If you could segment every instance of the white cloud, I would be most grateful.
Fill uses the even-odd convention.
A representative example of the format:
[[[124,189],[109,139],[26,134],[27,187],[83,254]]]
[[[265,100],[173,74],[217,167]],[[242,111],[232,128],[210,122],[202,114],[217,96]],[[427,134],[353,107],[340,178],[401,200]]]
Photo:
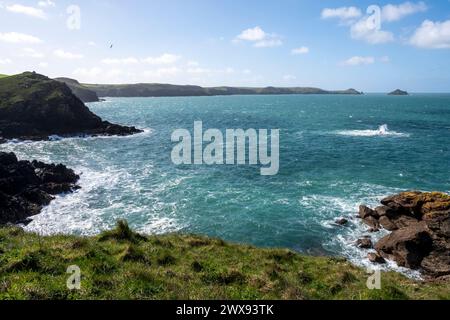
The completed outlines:
[[[281,46],[283,43],[281,39],[278,35],[274,34],[269,34],[264,31],[261,27],[257,26],[256,27],[247,29],[241,32],[233,41],[234,43],[238,43],[242,41],[252,42],[254,47],[261,48],[274,47]]]
[[[399,5],[388,4],[382,8],[382,20],[388,22],[397,21],[401,19],[406,16],[414,14],[419,12],[423,12],[427,10],[427,5],[423,2],[414,3],[406,2]]]
[[[42,53],[32,48],[24,48],[21,55],[22,57],[26,57],[40,59],[46,56]]]
[[[253,72],[249,69],[244,69],[242,72],[243,74],[248,75],[252,73]]]
[[[154,65],[168,65],[176,63],[177,61],[181,59],[181,56],[178,55],[165,53],[165,54],[162,55],[158,57],[149,57],[143,60],[145,62]]]
[[[191,61],[193,60],[189,61],[188,60],[187,66],[190,67],[198,67],[200,65],[199,62],[195,61]]]
[[[53,52],[56,57],[63,59],[67,59],[71,60],[78,59],[82,59],[84,56],[82,54],[78,54],[64,51],[65,50],[59,49]]]
[[[30,6],[26,6],[19,4],[12,4],[14,5],[7,6],[6,9],[7,10],[11,12],[16,13],[22,14],[33,17],[43,19],[47,19],[46,15],[42,9],[36,8]]]
[[[275,36],[272,38],[268,38],[264,40],[256,42],[253,47],[262,48],[277,47],[282,45],[283,44],[282,40]]]
[[[102,60],[102,63],[110,65],[115,65],[119,64],[126,65],[135,64],[139,63],[139,60],[136,58],[132,57],[128,57],[128,58],[119,59],[115,58],[107,58]]]
[[[38,6],[43,7],[55,7],[56,3],[51,0],[43,0],[38,2]]]
[[[441,49],[445,49],[450,48],[450,20],[442,22],[434,22],[429,20],[425,20],[419,28],[415,30],[415,31],[409,42],[411,44],[420,48]]]
[[[327,8],[323,9],[321,15],[322,19],[337,18],[341,20],[347,20],[352,19],[359,18],[362,14],[360,9],[355,7],[341,7],[339,8]]]
[[[377,29],[372,27],[367,18],[363,18],[351,26],[351,38],[359,40],[363,40],[371,44],[379,44],[394,41],[394,36],[392,32]]]
[[[42,62],[37,65],[42,68],[47,68],[48,67],[48,63],[46,62]]]
[[[210,69],[198,67],[187,68],[186,72],[190,74],[205,74],[210,73],[213,71]]]
[[[0,65],[2,65],[11,64],[12,62],[12,60],[8,59],[4,59],[0,58]]]
[[[149,70],[144,72],[144,75],[148,77],[153,77],[162,78],[176,75],[182,72],[182,70],[176,67],[170,67],[168,68],[161,68],[154,70]]]
[[[391,61],[389,56],[382,56],[380,59],[381,62],[385,63],[389,63]]]
[[[291,54],[296,55],[306,54],[309,53],[310,49],[307,47],[305,46],[301,46],[303,47],[296,48],[292,50],[291,49]]]
[[[92,67],[94,68],[80,68],[76,69],[73,73],[75,76],[87,78],[93,78],[97,77],[103,73],[103,71],[102,69],[97,67]]]
[[[38,38],[30,35],[14,32],[10,32],[8,33],[0,33],[0,41],[11,43],[22,43],[35,44],[40,43],[43,41]]]
[[[369,56],[365,57],[361,56],[353,56],[342,63],[343,65],[350,66],[367,65],[375,63],[375,61],[374,57]]]
[[[96,44],[94,41],[89,41],[88,44],[90,46],[94,46],[95,48]]]
[[[267,35],[266,34],[260,27],[256,26],[257,27],[247,29],[241,32],[242,33],[237,36],[237,39],[247,41],[260,41],[265,39]]]
[[[283,80],[288,81],[293,81],[297,79],[297,77],[293,75],[291,75],[287,74],[289,75],[284,75],[283,78]]]

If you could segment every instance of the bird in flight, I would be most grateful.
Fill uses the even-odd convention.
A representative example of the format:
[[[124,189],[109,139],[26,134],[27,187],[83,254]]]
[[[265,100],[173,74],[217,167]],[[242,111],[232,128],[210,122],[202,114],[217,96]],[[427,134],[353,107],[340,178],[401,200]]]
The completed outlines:
[[[111,44],[110,47],[111,50],[113,48],[113,44]]]

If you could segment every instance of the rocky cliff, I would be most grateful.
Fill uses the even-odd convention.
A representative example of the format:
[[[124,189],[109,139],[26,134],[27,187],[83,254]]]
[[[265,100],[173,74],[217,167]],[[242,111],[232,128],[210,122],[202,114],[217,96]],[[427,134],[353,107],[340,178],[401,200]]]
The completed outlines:
[[[97,102],[100,100],[99,99],[96,92],[90,90],[82,85],[76,80],[68,78],[57,78],[54,80],[65,83],[72,91],[74,95],[78,97],[83,103]]]
[[[446,194],[437,192],[429,193],[424,193],[416,191],[410,191],[388,197],[381,201],[382,205],[374,209],[364,206],[360,207],[359,217],[370,227],[370,232],[377,232],[382,228],[392,232],[375,244],[376,253],[371,253],[369,258],[376,262],[382,262],[386,259],[395,261],[400,266],[422,270],[428,278],[450,277],[450,196]]]
[[[42,208],[47,205],[54,199],[53,195],[71,192],[78,188],[76,184],[79,178],[72,170],[67,168],[61,164],[57,165],[51,165],[36,161],[31,162],[27,161],[19,161],[14,153],[8,153],[0,152],[0,225],[11,223],[26,223],[29,217],[39,214]]]
[[[141,132],[133,127],[127,127],[114,124],[104,121],[89,110],[80,99],[75,96],[67,85],[32,72],[21,74],[0,79],[0,140],[17,138],[19,139],[44,140],[53,135],[69,136],[74,135],[127,135]]]

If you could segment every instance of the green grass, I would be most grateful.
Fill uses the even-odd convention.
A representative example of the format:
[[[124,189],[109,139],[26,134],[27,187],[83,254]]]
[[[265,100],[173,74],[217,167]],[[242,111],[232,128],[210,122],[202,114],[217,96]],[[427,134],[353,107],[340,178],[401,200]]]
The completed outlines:
[[[4,78],[9,76],[8,75],[0,74],[0,78]]]
[[[255,248],[251,246],[232,244],[220,240],[191,235],[176,234],[144,237],[130,230],[126,222],[120,222],[115,229],[94,237],[59,236],[41,237],[14,227],[0,228],[0,299],[358,299],[450,299],[450,282],[428,283],[416,282],[395,273],[382,273],[382,290],[369,290],[366,286],[367,276],[363,270],[352,265],[343,259],[334,258],[302,256],[288,250]],[[80,291],[69,291],[66,286],[67,277],[66,270],[71,265],[79,266],[82,274]]]

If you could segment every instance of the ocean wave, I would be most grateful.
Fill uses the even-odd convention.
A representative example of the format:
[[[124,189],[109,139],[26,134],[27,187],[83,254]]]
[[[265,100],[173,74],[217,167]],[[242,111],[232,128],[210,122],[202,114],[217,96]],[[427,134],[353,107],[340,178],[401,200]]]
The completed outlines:
[[[368,233],[368,227],[357,216],[359,205],[364,204],[373,207],[379,205],[381,199],[386,196],[401,191],[396,188],[388,188],[384,186],[371,184],[360,184],[343,182],[330,183],[329,188],[342,190],[351,195],[344,196],[315,194],[302,196],[298,201],[300,206],[316,214],[311,218],[313,222],[320,225],[330,233],[329,239],[323,242],[324,248],[332,252],[338,253],[354,264],[364,268],[371,268],[372,270],[395,271],[403,274],[408,277],[420,280],[421,278],[420,272],[400,267],[394,262],[390,261],[383,265],[374,264],[368,260],[368,253],[373,251],[362,249],[356,246],[357,240],[365,236],[370,235],[374,244],[389,233],[383,229],[377,233]],[[345,218],[350,222],[344,227],[340,227],[336,225],[335,221],[340,218]]]
[[[142,128],[142,132],[131,135],[127,135],[123,136],[119,135],[86,135],[82,134],[66,137],[58,135],[52,135],[48,136],[48,141],[42,140],[28,140],[10,139],[4,144],[7,145],[33,144],[49,142],[71,141],[83,139],[84,140],[110,139],[128,139],[132,138],[150,136],[153,132],[153,128]]]
[[[389,130],[388,125],[385,124],[380,126],[377,130],[343,130],[334,132],[335,134],[344,136],[363,137],[410,137],[410,134],[393,131]]]

